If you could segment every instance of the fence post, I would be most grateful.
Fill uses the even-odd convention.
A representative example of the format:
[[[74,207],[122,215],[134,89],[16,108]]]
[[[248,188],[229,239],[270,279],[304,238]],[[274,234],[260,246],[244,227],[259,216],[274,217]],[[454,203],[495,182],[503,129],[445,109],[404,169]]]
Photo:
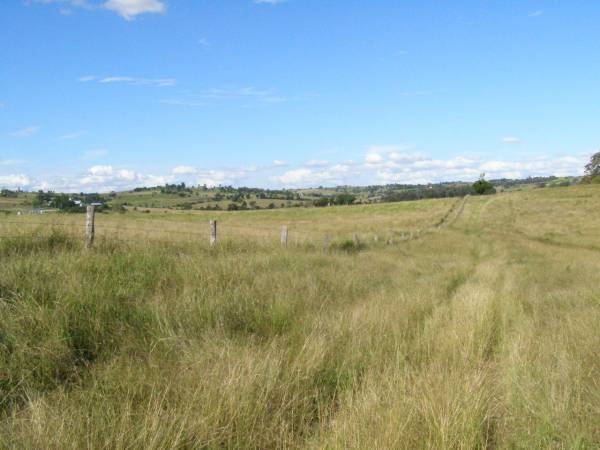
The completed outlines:
[[[85,235],[85,248],[86,250],[91,248],[93,243],[95,232],[95,206],[89,205],[86,212]]]
[[[288,243],[288,227],[286,226],[282,226],[281,231],[280,239],[282,247],[287,247]]]
[[[209,223],[210,227],[210,246],[212,246],[216,243],[217,239],[217,221],[212,219]]]
[[[357,247],[360,243],[359,239],[358,234],[354,233],[353,236],[353,242]]]

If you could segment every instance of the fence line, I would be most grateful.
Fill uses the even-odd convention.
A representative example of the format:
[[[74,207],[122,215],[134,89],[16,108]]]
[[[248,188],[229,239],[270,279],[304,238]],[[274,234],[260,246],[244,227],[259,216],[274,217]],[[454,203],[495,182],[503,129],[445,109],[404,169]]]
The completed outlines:
[[[211,247],[218,243],[219,236],[218,229],[236,229],[265,231],[276,236],[277,228],[273,227],[251,225],[247,226],[239,225],[213,220],[209,221],[208,233],[191,230],[187,231],[164,228],[160,229],[126,226],[117,226],[110,224],[104,225],[96,221],[96,212],[93,206],[87,207],[84,229],[84,249],[92,249],[97,230],[102,233],[106,231],[116,232],[131,231],[136,233],[155,234],[172,234],[208,237],[208,242]],[[416,239],[445,227],[451,226],[461,215],[469,196],[467,195],[454,203],[444,214],[438,222],[421,229],[413,230],[395,230],[387,233],[388,238],[382,241],[389,245],[396,243],[396,238],[400,241],[408,241]],[[286,225],[279,227],[279,237],[280,245],[285,248],[289,243],[290,235],[294,238],[293,242],[298,244],[298,237],[303,237],[308,241],[315,241],[315,232],[308,232]],[[6,221],[0,220],[0,232],[3,225],[7,225],[57,227],[64,227],[75,233],[79,234],[81,225],[74,223],[16,221]],[[362,237],[356,232],[348,231],[344,234],[352,236],[348,238],[357,246],[364,242]],[[332,244],[332,237],[329,232],[325,232],[322,241],[324,251],[328,251]],[[4,235],[0,234],[0,238],[12,239],[25,237],[25,234],[16,234]],[[381,234],[374,231],[368,231],[375,243],[379,242]],[[150,220],[151,224],[172,224],[172,221],[158,221]],[[110,236],[121,240],[121,236]],[[189,222],[194,225],[198,222]]]

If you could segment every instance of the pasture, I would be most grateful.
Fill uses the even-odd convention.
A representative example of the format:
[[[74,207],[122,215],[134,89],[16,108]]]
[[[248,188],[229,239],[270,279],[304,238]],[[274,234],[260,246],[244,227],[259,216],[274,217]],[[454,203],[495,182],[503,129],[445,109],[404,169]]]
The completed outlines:
[[[589,185],[508,192],[491,196],[435,200],[343,207],[226,212],[140,212],[97,214],[95,247],[83,251],[83,215],[0,216],[0,447],[44,449],[120,448],[143,449],[308,449],[599,448],[600,437],[600,187]],[[209,219],[219,220],[219,240],[214,247],[208,245]],[[289,246],[279,244],[280,226],[289,226]],[[327,235],[332,246],[322,248]]]

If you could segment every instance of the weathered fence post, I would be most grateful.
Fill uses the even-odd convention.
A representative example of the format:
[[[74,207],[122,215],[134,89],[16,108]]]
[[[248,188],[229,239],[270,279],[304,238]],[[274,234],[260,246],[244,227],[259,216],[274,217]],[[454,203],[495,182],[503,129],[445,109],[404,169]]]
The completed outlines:
[[[95,232],[95,208],[93,205],[89,205],[86,212],[85,235],[85,248],[86,250],[91,248],[93,244]]]
[[[360,243],[359,239],[358,234],[354,233],[353,236],[353,243],[357,246],[361,245],[360,244]]]
[[[288,227],[286,226],[282,226],[281,231],[280,239],[282,247],[287,247],[288,243]]]
[[[212,219],[209,223],[210,227],[210,246],[212,246],[216,243],[217,239],[217,221]]]

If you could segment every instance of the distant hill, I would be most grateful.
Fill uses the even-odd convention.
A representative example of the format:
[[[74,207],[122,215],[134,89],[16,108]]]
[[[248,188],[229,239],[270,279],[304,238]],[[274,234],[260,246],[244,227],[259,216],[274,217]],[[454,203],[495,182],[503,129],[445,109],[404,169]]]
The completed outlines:
[[[140,187],[129,191],[113,192],[106,194],[67,194],[68,198],[83,204],[90,199],[104,203],[110,208],[119,210],[136,209],[214,210],[249,210],[306,207],[323,207],[335,204],[364,204],[406,201],[430,198],[442,198],[463,196],[471,193],[472,183],[459,181],[425,184],[401,184],[323,187],[298,189],[270,189],[224,186],[213,187],[199,186],[188,186],[184,183],[150,187]],[[55,192],[38,193],[4,190],[0,192],[0,210],[17,210],[30,207],[52,206],[52,200],[67,197]],[[558,177],[551,176],[520,179],[502,179],[490,180],[497,191],[532,189],[540,187],[559,187],[579,183],[580,177]]]

